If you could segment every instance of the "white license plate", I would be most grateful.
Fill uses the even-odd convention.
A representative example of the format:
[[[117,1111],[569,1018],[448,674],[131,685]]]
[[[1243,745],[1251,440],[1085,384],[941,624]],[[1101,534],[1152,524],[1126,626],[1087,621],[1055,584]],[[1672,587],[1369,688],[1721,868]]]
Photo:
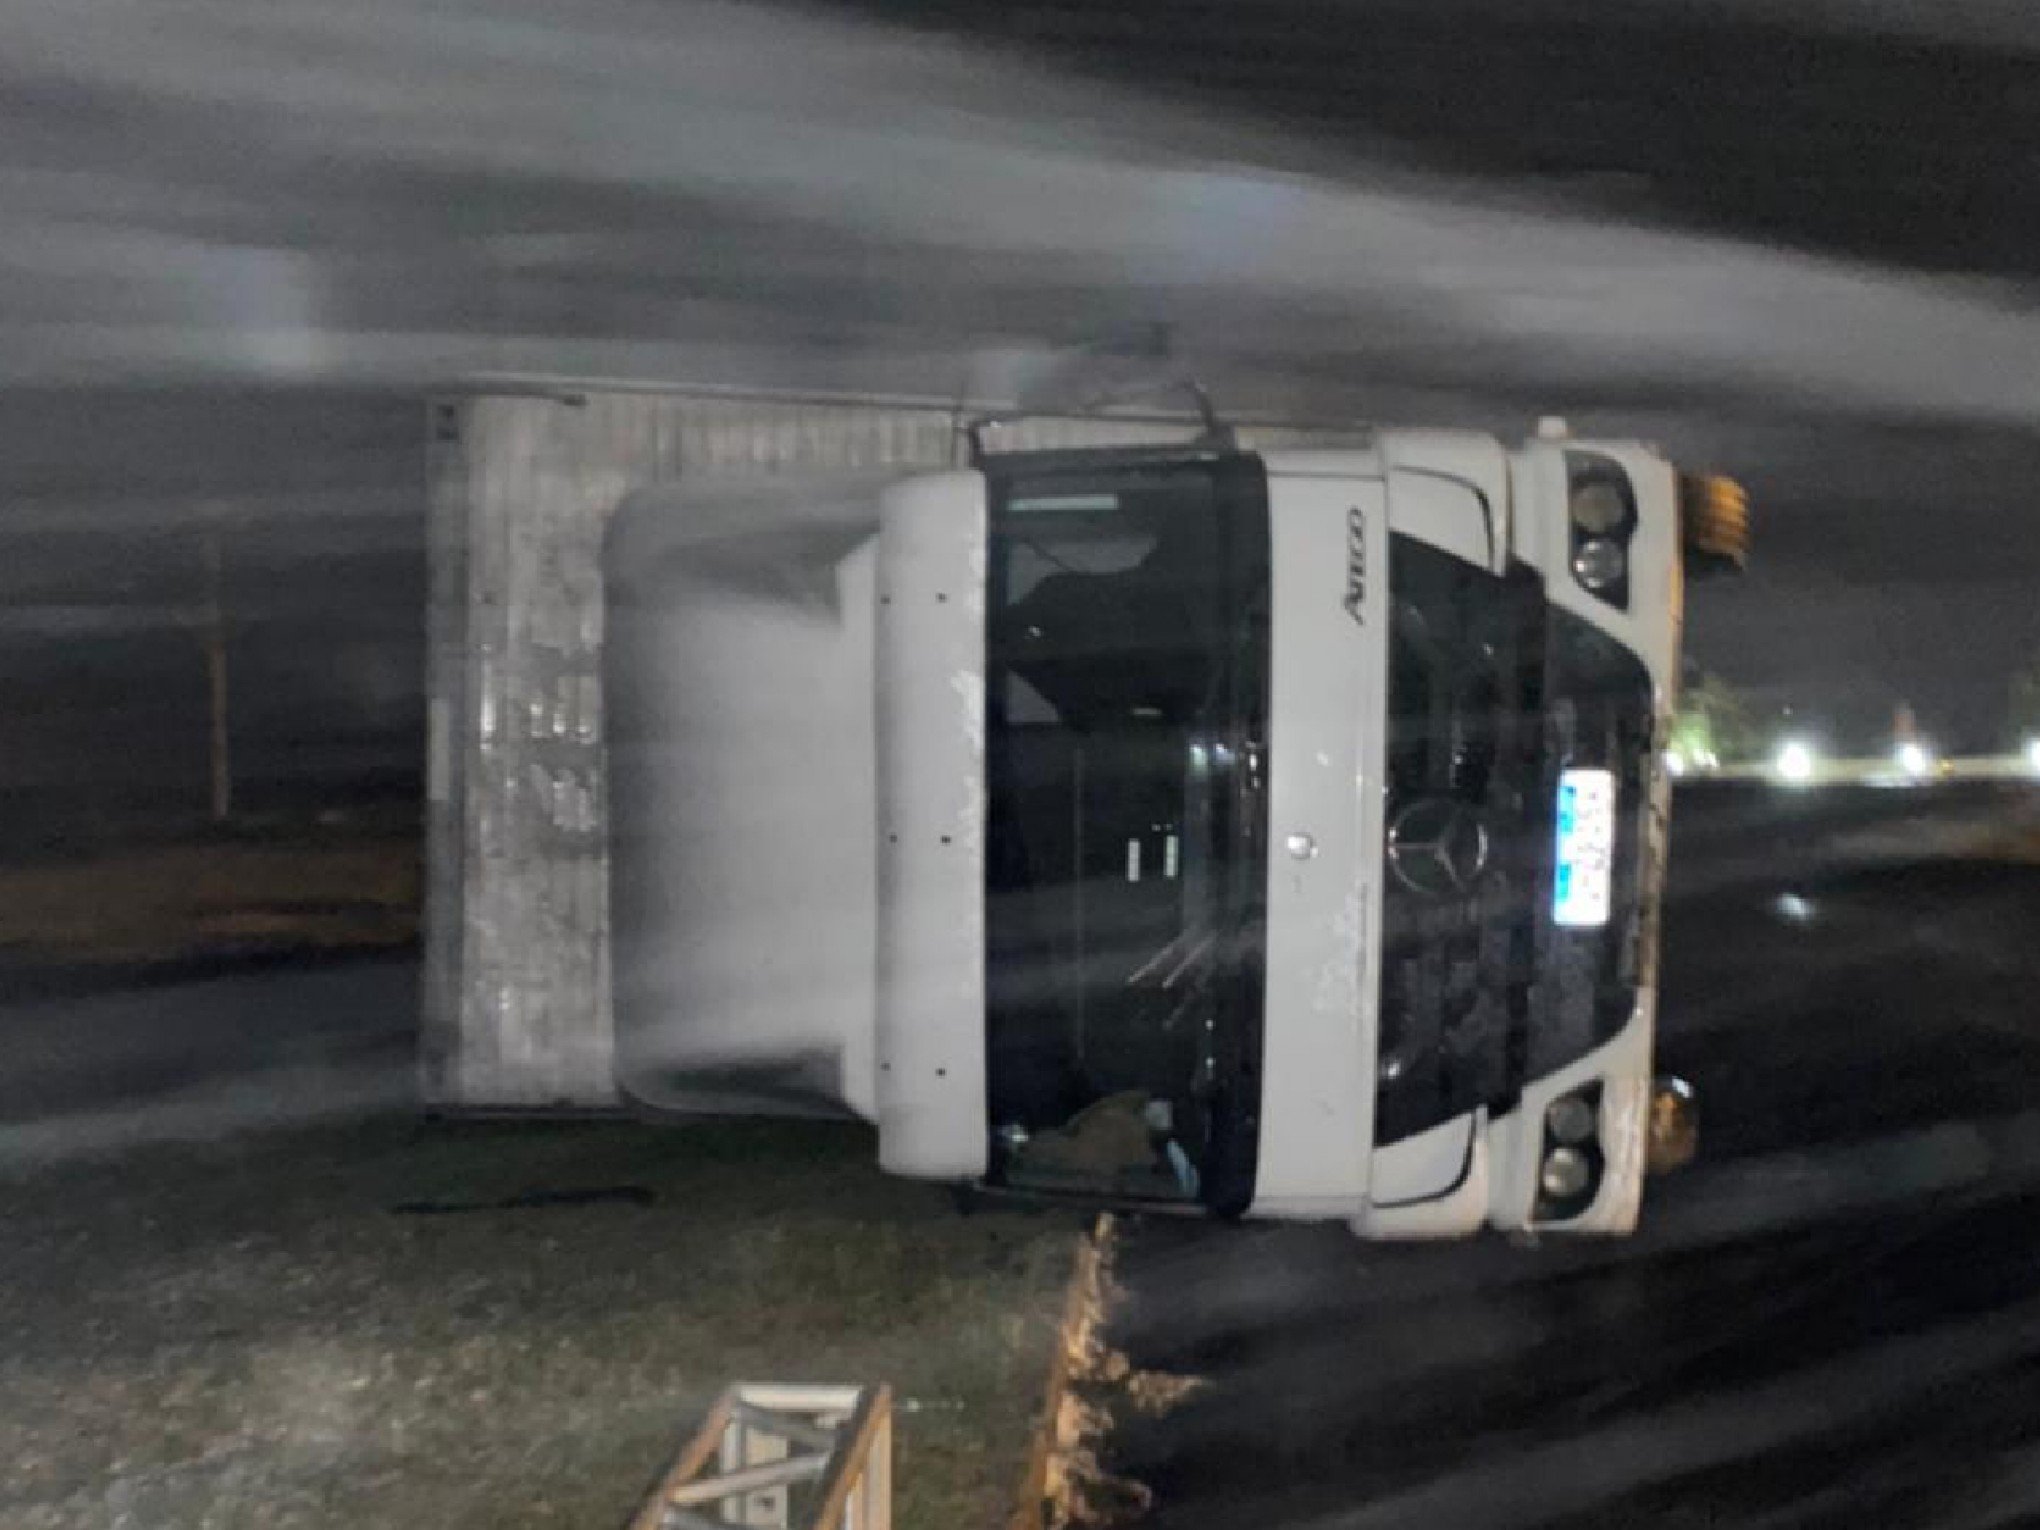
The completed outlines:
[[[1557,801],[1557,852],[1554,889],[1554,921],[1566,927],[1599,927],[1608,922],[1615,822],[1615,783],[1613,773],[1602,769],[1567,769],[1562,772]]]

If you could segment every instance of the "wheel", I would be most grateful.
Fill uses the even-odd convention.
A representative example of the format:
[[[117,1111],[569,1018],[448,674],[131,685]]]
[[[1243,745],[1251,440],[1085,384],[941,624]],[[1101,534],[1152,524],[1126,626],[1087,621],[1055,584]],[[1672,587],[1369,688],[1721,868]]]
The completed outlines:
[[[1740,573],[1746,566],[1749,542],[1749,510],[1746,492],[1733,480],[1719,475],[1680,475],[1679,512],[1682,546],[1689,575]]]

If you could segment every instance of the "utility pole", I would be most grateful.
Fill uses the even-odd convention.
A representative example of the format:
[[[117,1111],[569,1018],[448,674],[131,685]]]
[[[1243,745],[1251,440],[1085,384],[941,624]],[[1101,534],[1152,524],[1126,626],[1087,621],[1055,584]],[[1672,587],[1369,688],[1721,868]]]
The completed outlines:
[[[221,516],[216,507],[207,521],[202,539],[206,577],[206,593],[202,613],[202,643],[205,655],[209,709],[210,814],[215,823],[225,823],[232,814],[232,779],[229,724],[229,682],[224,584],[224,555]]]

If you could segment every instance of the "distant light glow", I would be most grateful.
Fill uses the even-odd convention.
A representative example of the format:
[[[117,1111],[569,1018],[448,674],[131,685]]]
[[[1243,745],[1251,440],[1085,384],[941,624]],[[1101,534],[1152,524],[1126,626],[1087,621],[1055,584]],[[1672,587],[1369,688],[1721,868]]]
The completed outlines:
[[[1780,893],[1773,901],[1772,908],[1775,915],[1786,922],[1800,924],[1809,923],[1815,912],[1815,906],[1812,901],[1794,892]]]
[[[1664,754],[1664,762],[1667,772],[1675,778],[1685,775],[1688,769],[1688,761],[1684,752],[1675,746],[1666,750]]]
[[[2024,745],[2024,757],[2028,771],[2040,776],[2040,737],[2028,738]]]
[[[1895,759],[1900,769],[1909,776],[1920,777],[1927,775],[1932,768],[1933,762],[1931,753],[1925,745],[1915,740],[1907,740],[1899,744],[1895,752]]]
[[[1775,774],[1781,779],[1792,784],[1804,784],[1812,779],[1818,767],[1818,756],[1813,746],[1802,740],[1788,740],[1778,750],[1774,763]]]

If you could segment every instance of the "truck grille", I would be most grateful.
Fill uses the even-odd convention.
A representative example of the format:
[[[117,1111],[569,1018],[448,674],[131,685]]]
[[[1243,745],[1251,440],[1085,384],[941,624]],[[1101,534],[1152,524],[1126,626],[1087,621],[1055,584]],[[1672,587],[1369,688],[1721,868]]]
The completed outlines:
[[[1524,1083],[1582,1055],[1621,1026],[1633,1006],[1640,821],[1652,718],[1648,678],[1638,659],[1585,622],[1547,604],[1539,575],[1519,566],[1498,577],[1409,538],[1395,537],[1391,551],[1391,635],[1383,876],[1377,1143],[1394,1143],[1485,1104],[1497,1112],[1511,1108]],[[1569,764],[1615,768],[1625,821],[1618,826],[1611,919],[1603,930],[1560,930],[1549,918],[1558,775]]]

